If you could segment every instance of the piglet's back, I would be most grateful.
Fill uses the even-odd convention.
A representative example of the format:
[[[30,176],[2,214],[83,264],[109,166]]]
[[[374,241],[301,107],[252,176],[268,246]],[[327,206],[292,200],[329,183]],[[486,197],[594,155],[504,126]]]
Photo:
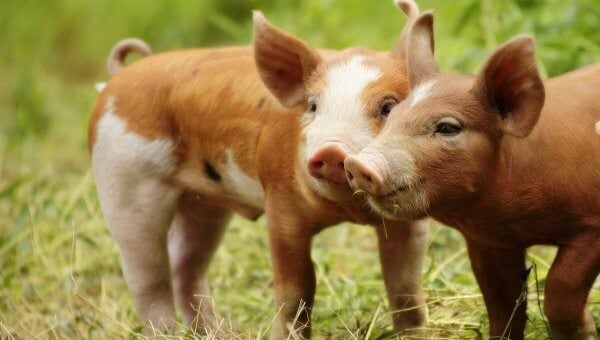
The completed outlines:
[[[513,141],[518,150],[524,165],[523,171],[540,170],[536,177],[543,179],[544,185],[551,194],[557,197],[561,196],[571,198],[561,203],[571,205],[585,214],[594,213],[600,220],[600,137],[594,129],[600,120],[600,62],[548,80],[545,84],[546,100],[538,123],[528,138]]]
[[[248,111],[240,108],[254,104],[268,95],[257,74],[252,55],[252,47],[233,47],[231,48],[186,50],[159,54],[144,58],[121,70],[108,82],[97,103],[90,122],[90,145],[93,144],[93,126],[103,113],[109,100],[114,100],[117,115],[128,121],[128,127],[131,131],[147,137],[172,137],[181,132],[180,127],[187,127],[191,130],[200,123],[217,116],[222,120],[226,120],[229,116],[239,116]],[[235,88],[244,88],[243,96]]]

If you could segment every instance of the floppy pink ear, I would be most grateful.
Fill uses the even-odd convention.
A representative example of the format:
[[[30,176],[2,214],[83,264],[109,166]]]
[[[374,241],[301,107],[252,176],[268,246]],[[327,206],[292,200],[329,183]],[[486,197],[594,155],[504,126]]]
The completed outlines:
[[[408,32],[408,42],[406,54],[408,72],[411,89],[413,89],[425,80],[438,74],[438,68],[434,58],[433,13],[424,13],[415,20]]]
[[[394,2],[397,7],[401,9],[406,16],[406,22],[400,36],[397,41],[395,46],[392,51],[392,57],[398,58],[405,59],[407,50],[409,30],[419,16],[420,11],[416,3],[412,0],[395,0]]]
[[[536,66],[534,38],[526,36],[519,36],[509,41],[497,49],[488,60],[483,68],[478,74],[474,90],[484,102],[501,115],[502,119],[502,129],[504,133],[520,138],[527,137],[537,122],[545,99],[544,87]]]
[[[262,13],[254,10],[253,14],[254,26],[254,52],[255,60],[261,79],[269,90],[284,106],[293,107],[305,101],[305,82],[307,78],[317,67],[322,60],[317,51],[309,46],[301,40],[292,36],[269,23]]]

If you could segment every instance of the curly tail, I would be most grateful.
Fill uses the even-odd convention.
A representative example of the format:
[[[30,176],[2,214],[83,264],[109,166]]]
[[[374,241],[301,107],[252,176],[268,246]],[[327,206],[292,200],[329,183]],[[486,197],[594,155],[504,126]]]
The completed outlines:
[[[396,6],[402,10],[405,14],[407,17],[409,25],[410,24],[415,21],[418,17],[420,13],[419,7],[417,5],[413,0],[395,0],[395,2]]]
[[[114,46],[109,55],[107,64],[109,77],[114,76],[118,71],[124,67],[124,62],[128,54],[132,52],[136,52],[145,57],[151,55],[152,51],[148,44],[141,40],[136,38],[129,38],[120,41]]]

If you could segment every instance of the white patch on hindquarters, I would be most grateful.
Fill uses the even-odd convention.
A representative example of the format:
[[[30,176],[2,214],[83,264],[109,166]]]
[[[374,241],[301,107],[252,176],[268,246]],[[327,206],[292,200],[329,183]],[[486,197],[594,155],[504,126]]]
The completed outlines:
[[[415,89],[410,95],[409,101],[411,106],[413,106],[425,100],[430,96],[431,90],[434,84],[433,82],[426,82]]]
[[[265,199],[265,195],[262,187],[259,181],[249,176],[239,167],[235,161],[232,149],[226,149],[226,155],[227,159],[224,168],[222,183],[227,193],[237,200],[247,205],[260,209],[264,209]]]
[[[141,319],[157,323],[163,318],[171,320],[174,316],[168,301],[172,293],[161,284],[168,277],[169,269],[164,260],[167,256],[167,250],[163,243],[159,242],[170,224],[180,190],[163,179],[168,176],[175,170],[175,161],[172,154],[173,143],[170,139],[162,138],[150,139],[129,131],[125,120],[116,115],[115,97],[110,97],[106,103],[105,110],[96,127],[96,139],[92,149],[92,166],[100,203],[107,225],[121,250],[124,276],[136,302]]]
[[[92,152],[92,161],[95,173],[113,173],[121,171],[134,172],[142,176],[148,176],[165,177],[175,169],[175,161],[172,154],[174,143],[169,138],[162,138],[150,139],[127,130],[126,122],[116,114],[115,97],[110,97],[107,102],[105,112],[98,122],[97,129],[97,137]]]
[[[92,149],[92,165],[102,211],[109,228],[120,249],[122,261],[123,275],[132,294],[140,319],[155,325],[166,325],[170,327],[175,317],[172,300],[172,291],[168,284],[170,280],[167,249],[164,243],[164,236],[172,220],[180,190],[163,179],[175,169],[175,162],[172,155],[173,145],[171,140],[163,138],[150,139],[129,131],[125,120],[116,115],[115,97],[110,97],[106,103],[105,110],[96,127],[96,139]]]

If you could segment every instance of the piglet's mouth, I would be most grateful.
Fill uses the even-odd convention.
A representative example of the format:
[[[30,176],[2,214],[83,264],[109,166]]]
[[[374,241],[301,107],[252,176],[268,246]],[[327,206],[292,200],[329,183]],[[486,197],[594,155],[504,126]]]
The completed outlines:
[[[327,178],[320,178],[312,177],[313,183],[313,185],[319,186],[323,188],[328,190],[341,191],[350,191],[352,190],[348,181],[343,182],[337,181]]]
[[[407,185],[401,185],[390,191],[382,195],[374,197],[378,200],[387,203],[395,203],[397,196],[401,195],[409,191],[409,186]]]
[[[393,189],[382,195],[373,195],[374,199],[383,203],[394,204],[401,202],[401,197],[404,196],[415,189],[419,186],[423,185],[425,181],[424,179],[420,179],[410,184],[405,183],[398,186]]]
[[[336,188],[350,188],[348,182],[342,183],[337,182],[330,179],[320,178],[315,180],[321,184],[325,184]]]
[[[406,185],[401,185],[403,186],[399,186],[392,190],[387,192],[387,193],[381,195],[377,195],[373,193],[360,189],[356,189],[354,192],[355,195],[365,195],[379,201],[386,201],[391,200],[396,196],[400,194],[402,194],[408,191],[410,186]]]
[[[408,191],[409,189],[408,185],[402,185],[398,187],[397,187],[393,190],[389,192],[378,197],[379,198],[384,199],[386,198],[395,196],[397,194]]]

